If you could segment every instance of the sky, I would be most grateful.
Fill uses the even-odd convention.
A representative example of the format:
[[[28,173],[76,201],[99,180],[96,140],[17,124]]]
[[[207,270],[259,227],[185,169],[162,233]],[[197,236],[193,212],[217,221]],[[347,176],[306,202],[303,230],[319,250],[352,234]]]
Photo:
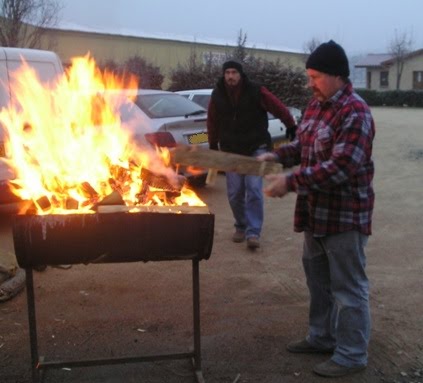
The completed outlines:
[[[124,32],[131,32],[162,37],[181,37],[194,41],[214,41],[226,44],[236,44],[240,29],[247,37],[247,46],[282,49],[303,52],[307,43],[313,39],[323,42],[332,39],[343,46],[349,56],[373,53],[386,53],[390,43],[395,36],[405,34],[413,40],[413,49],[423,49],[423,23],[422,18],[423,0],[404,0],[400,1],[378,0],[289,0],[225,0],[120,0],[116,1],[104,0],[62,0],[63,8],[60,15],[61,22],[77,24],[89,28],[106,30],[113,33]]]

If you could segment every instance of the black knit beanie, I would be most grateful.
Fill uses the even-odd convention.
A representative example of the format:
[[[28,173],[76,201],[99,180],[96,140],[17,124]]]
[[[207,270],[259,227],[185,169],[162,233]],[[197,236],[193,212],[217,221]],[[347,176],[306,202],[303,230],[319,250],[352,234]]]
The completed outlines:
[[[306,69],[312,69],[331,75],[346,77],[349,77],[350,72],[348,60],[344,50],[341,46],[332,40],[329,41],[318,46],[310,55],[306,63]]]
[[[233,60],[229,60],[224,63],[222,68],[223,72],[224,73],[227,69],[231,68],[236,70],[241,74],[243,74],[243,69],[241,63],[238,62]]]

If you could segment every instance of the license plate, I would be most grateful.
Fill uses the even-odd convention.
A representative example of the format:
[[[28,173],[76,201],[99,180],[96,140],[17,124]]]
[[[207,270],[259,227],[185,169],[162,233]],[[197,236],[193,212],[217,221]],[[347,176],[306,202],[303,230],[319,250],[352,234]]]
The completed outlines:
[[[208,134],[205,132],[200,132],[198,133],[187,135],[187,137],[189,144],[200,144],[207,143],[208,141]]]
[[[288,144],[289,142],[286,138],[283,138],[273,141],[272,146],[273,144],[273,149],[277,149],[280,146],[284,144]]]

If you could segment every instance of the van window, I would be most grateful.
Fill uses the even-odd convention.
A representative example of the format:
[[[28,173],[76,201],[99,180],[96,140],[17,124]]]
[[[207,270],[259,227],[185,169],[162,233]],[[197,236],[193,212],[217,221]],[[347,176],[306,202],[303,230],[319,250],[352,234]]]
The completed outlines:
[[[58,74],[56,68],[54,64],[50,62],[40,62],[32,61],[27,64],[34,69],[38,77],[42,83],[46,83],[50,82],[55,79]],[[10,72],[14,72],[19,69],[23,66],[21,61],[11,61],[8,63]]]
[[[8,81],[6,63],[5,61],[0,61],[0,109],[7,106],[9,103],[9,96]]]

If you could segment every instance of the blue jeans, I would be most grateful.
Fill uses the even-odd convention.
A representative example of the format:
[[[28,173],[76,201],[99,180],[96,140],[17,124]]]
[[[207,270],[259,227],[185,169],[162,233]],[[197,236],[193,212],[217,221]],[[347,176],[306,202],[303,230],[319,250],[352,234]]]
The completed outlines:
[[[244,175],[232,172],[226,172],[227,194],[229,202],[235,221],[234,227],[239,231],[245,232],[246,237],[249,238],[253,236],[260,237],[264,216],[263,180],[261,176]],[[256,156],[265,152],[265,149],[259,149],[253,154]]]
[[[339,364],[350,367],[367,365],[367,350],[370,334],[371,322],[369,304],[369,282],[365,272],[366,257],[364,251],[368,237],[356,231],[350,231],[343,233],[321,237],[315,237],[309,232],[304,232],[303,264],[310,295],[309,330],[307,338],[308,342],[316,347],[329,348],[335,348],[332,360]]]

